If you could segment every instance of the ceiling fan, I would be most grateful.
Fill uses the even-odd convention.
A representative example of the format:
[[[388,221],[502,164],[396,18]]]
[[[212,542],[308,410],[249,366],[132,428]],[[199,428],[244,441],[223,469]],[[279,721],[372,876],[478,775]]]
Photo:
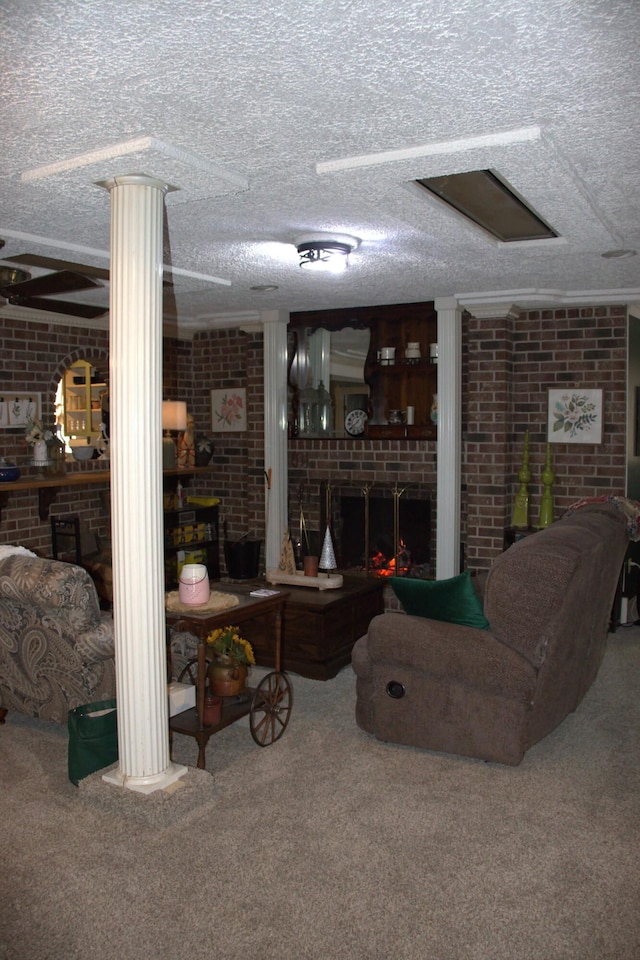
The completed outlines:
[[[36,266],[56,271],[33,278],[28,272],[17,266],[0,266],[0,294],[10,304],[37,310],[45,310],[57,313],[90,319],[95,318],[107,312],[108,307],[85,304],[62,300],[46,298],[56,295],[104,286],[93,277],[109,280],[109,270],[82,265],[35,255],[25,254],[7,259],[4,263]]]
[[[108,307],[104,307],[59,300],[46,300],[47,296],[103,286],[98,280],[109,281],[110,274],[108,269],[57,259],[35,254],[23,254],[17,256],[5,258],[4,264],[16,264],[20,266],[31,266],[56,271],[32,279],[27,271],[0,265],[0,293],[10,304],[86,318],[95,318],[107,312]],[[173,287],[173,281],[166,271],[162,280],[164,289]],[[0,250],[4,243],[0,240]]]

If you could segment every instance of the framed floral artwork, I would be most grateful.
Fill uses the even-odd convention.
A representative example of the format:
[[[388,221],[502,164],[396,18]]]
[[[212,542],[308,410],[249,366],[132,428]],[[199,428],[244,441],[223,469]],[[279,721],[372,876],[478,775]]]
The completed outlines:
[[[241,388],[211,389],[212,428],[213,432],[224,433],[238,432],[247,430],[246,407],[246,388]]]
[[[600,444],[602,440],[603,389],[549,389],[548,394],[548,429],[547,438],[548,442],[578,444]]]

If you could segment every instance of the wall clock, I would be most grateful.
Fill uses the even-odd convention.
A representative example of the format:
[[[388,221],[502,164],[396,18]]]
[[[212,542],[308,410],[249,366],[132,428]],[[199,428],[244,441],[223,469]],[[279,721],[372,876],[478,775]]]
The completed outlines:
[[[367,418],[367,414],[365,410],[361,409],[352,409],[345,417],[344,424],[346,432],[351,436],[358,436],[363,434]]]

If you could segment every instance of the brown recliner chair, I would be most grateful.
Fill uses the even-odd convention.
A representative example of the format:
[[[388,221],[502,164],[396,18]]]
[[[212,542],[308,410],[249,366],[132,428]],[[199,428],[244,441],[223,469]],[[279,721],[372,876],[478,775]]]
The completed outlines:
[[[355,644],[351,660],[357,677],[356,719],[359,726],[379,739],[513,765],[520,763],[526,750],[557,727],[579,704],[595,678],[605,650],[612,606],[628,541],[626,517],[615,505],[608,503],[587,505],[531,537],[520,540],[496,559],[485,582],[484,611],[490,629],[389,612],[372,619],[367,635]]]

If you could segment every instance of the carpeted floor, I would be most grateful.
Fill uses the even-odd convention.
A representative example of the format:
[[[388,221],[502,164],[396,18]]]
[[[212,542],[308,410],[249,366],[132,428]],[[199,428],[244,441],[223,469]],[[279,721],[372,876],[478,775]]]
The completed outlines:
[[[194,791],[185,786],[154,814],[114,794],[73,787],[66,778],[66,729],[10,714],[0,732],[0,768],[3,815],[0,830],[0,960],[241,960],[636,960],[640,957],[639,800],[640,629],[632,626],[612,635],[599,677],[578,711],[512,768],[380,743],[358,730],[354,723],[355,681],[350,667],[326,684],[292,676],[295,699],[290,726],[280,741],[262,750],[253,743],[246,719],[210,739],[206,773],[189,771]],[[193,740],[176,736],[175,760],[195,767],[197,748]]]

